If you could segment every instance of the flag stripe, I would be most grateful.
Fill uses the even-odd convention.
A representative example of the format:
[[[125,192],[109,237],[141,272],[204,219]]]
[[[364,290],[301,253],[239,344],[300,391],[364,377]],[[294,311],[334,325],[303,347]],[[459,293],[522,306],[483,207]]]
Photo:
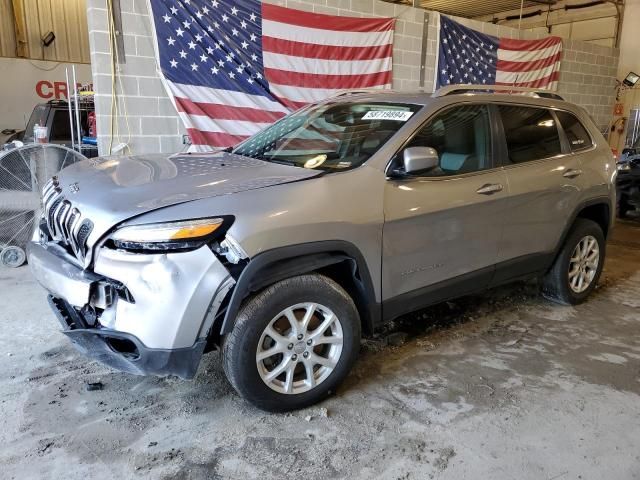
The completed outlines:
[[[292,112],[297,110],[315,101],[320,100],[326,97],[317,98],[310,95],[306,95],[306,96],[301,93],[300,96],[305,96],[305,100],[295,101],[288,98],[284,96],[278,94],[279,86],[271,84],[271,88],[272,92],[280,102],[288,108]]]
[[[498,59],[506,61],[515,61],[524,62],[533,61],[542,58],[547,58],[555,55],[561,51],[561,49],[557,47],[545,48],[535,51],[522,51],[504,50],[500,48],[498,51]]]
[[[227,120],[200,115],[190,115],[183,112],[177,112],[184,124],[189,124],[191,128],[196,128],[202,131],[225,133],[238,136],[249,136],[270,125],[273,122],[265,123],[247,121],[231,120]]]
[[[368,34],[371,32],[385,32],[393,30],[394,26],[394,19],[387,18],[381,19],[366,19],[350,17],[340,17],[336,16],[302,11],[297,11],[292,16],[292,9],[270,4],[264,3],[262,7],[263,17],[265,19],[286,24],[314,28],[321,24],[325,30],[344,32],[360,32]]]
[[[356,47],[332,46],[286,40],[267,36],[263,36],[262,42],[263,52],[271,52],[308,58],[313,58],[331,60],[341,60],[345,61],[354,60],[367,60],[391,58],[393,48],[392,44],[370,47]]]
[[[220,147],[225,147],[234,146],[249,137],[246,136],[231,135],[227,133],[202,131],[194,128],[187,128],[187,133],[191,139],[193,145],[206,145]]]
[[[298,108],[306,104],[322,100],[335,95],[345,90],[344,88],[331,89],[325,88],[304,88],[287,85],[281,85],[274,83],[270,83],[270,88],[273,93],[282,100],[283,99],[295,106],[293,108]],[[390,88],[390,84],[380,85],[372,88]]]
[[[524,83],[536,80],[536,79],[547,78],[556,70],[556,64],[541,69],[523,72],[510,72],[498,70],[496,74],[496,82],[505,83],[511,83],[515,82]]]
[[[272,123],[285,115],[285,112],[271,112],[259,109],[233,106],[228,105],[204,102],[194,102],[188,98],[176,97],[176,105],[179,112],[183,112],[190,115],[204,115],[213,118],[228,120],[250,121],[260,123]]]
[[[392,76],[392,71],[379,72],[370,74],[354,75],[331,75],[296,72],[274,69],[265,67],[265,73],[270,82],[276,83],[280,85],[321,87],[331,89],[369,88],[390,83]]]
[[[560,71],[553,71],[549,76],[541,78],[534,79],[529,81],[519,82],[521,81],[515,82],[510,81],[508,82],[496,81],[496,85],[508,85],[520,87],[535,88],[545,87],[546,88],[550,88],[550,84],[551,85],[559,81]],[[557,87],[557,84],[553,85]]]
[[[552,36],[538,40],[526,40],[512,39],[504,37],[500,37],[500,48],[505,50],[522,51],[537,51],[542,49],[560,47],[562,46],[562,38]]]
[[[279,103],[259,95],[254,95],[233,91],[217,89],[206,87],[182,84],[178,84],[168,81],[167,83],[170,91],[175,97],[182,93],[196,103],[214,103],[225,104],[234,107],[242,107],[262,109],[267,111],[288,113],[288,109]]]
[[[302,57],[269,52],[263,52],[263,59],[266,68],[296,72],[312,73],[322,75],[361,75],[377,73],[391,70],[391,58],[384,58],[377,62],[372,62],[368,60],[361,61],[310,59]]]
[[[516,62],[512,61],[498,60],[497,65],[498,71],[511,72],[521,72],[537,70],[550,66],[555,66],[556,62],[560,61],[561,54],[559,51],[556,55],[529,62]]]
[[[263,35],[275,38],[320,45],[333,46],[367,47],[388,45],[392,43],[393,35],[393,31],[367,33],[363,32],[342,32],[338,35],[336,32],[319,28],[313,28],[280,23],[267,20],[263,20],[262,25]]]

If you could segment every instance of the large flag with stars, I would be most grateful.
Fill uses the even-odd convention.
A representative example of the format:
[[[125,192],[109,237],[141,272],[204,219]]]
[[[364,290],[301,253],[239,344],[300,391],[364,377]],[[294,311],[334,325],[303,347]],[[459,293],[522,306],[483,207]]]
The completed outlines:
[[[437,78],[438,87],[454,84],[484,84],[507,85],[522,87],[541,88],[555,90],[558,82],[562,47],[562,40],[558,37],[548,37],[538,40],[522,40],[491,36],[466,27],[441,14],[440,39]]]
[[[165,85],[190,136],[193,145],[220,147],[235,145],[295,109],[312,102],[326,98],[344,89],[387,88],[391,87],[394,18],[357,18],[310,13],[252,0],[150,0],[155,29],[158,59]]]

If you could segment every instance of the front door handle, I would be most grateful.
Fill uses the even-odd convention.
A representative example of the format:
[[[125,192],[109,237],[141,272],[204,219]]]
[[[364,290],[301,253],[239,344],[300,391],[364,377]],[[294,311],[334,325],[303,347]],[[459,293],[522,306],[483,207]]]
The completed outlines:
[[[486,195],[491,195],[495,193],[499,192],[503,190],[503,185],[501,184],[486,184],[476,190],[476,193]]]
[[[575,178],[582,174],[582,170],[574,169],[570,169],[563,173],[563,177],[568,178]]]

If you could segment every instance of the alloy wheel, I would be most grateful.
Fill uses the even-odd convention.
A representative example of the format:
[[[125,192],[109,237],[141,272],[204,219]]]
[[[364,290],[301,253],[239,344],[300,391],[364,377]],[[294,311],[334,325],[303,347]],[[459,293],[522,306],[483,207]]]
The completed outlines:
[[[259,374],[264,383],[271,389],[283,394],[299,394],[311,390],[328,378],[335,369],[343,350],[343,331],[339,318],[328,308],[318,303],[308,302],[291,306],[283,310],[271,320],[261,335],[256,352],[256,361]]]
[[[569,269],[568,276],[570,289],[576,293],[581,293],[588,289],[597,273],[600,259],[600,252],[598,243],[595,237],[589,235],[582,238],[578,243],[574,249],[569,262]]]

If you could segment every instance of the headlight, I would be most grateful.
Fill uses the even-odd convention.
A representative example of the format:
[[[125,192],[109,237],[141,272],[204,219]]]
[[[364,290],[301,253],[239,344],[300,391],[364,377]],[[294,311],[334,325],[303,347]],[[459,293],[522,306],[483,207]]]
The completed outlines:
[[[631,170],[631,166],[629,162],[624,162],[622,163],[618,163],[617,166],[617,170],[620,171],[629,171]]]
[[[160,250],[194,248],[203,245],[224,223],[224,218],[210,218],[202,219],[124,227],[115,231],[110,238],[117,248],[136,250]]]

